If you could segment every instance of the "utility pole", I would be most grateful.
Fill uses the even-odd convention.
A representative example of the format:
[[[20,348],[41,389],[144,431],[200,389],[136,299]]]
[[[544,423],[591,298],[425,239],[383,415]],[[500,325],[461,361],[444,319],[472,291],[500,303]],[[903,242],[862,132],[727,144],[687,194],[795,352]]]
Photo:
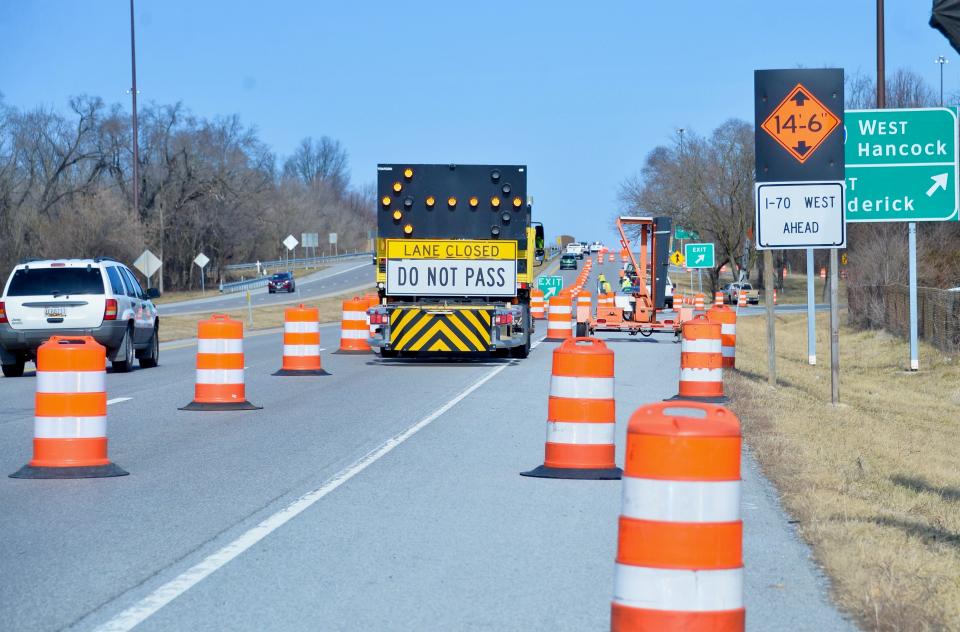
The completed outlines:
[[[943,104],[943,79],[944,65],[949,62],[946,57],[941,55],[937,57],[935,61],[940,67],[940,95],[939,104],[942,108]]]
[[[140,209],[139,204],[139,163],[138,130],[137,90],[136,67],[135,38],[134,11],[134,0],[130,0],[130,26],[131,48],[131,61],[132,83],[131,91],[132,103],[132,140],[133,162],[133,204],[135,213],[139,216]]]

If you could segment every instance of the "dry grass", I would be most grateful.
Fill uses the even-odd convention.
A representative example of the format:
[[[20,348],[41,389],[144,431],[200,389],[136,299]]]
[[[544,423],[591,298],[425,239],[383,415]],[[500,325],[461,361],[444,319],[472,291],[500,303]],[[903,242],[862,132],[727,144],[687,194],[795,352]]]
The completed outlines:
[[[203,293],[199,290],[181,291],[172,291],[164,292],[160,298],[152,300],[158,305],[215,296],[219,296],[218,284],[211,279],[208,285]],[[311,275],[328,267],[323,265],[305,270],[293,270],[294,279],[297,279]],[[247,280],[253,276],[250,271],[245,271],[244,274]],[[235,275],[238,281],[241,275],[238,271]],[[232,277],[227,280],[235,280]]]
[[[775,391],[766,385],[765,318],[742,318],[738,324],[737,370],[728,376],[727,385],[734,410],[740,415],[747,440],[781,493],[786,508],[799,522],[800,533],[814,548],[817,557],[831,578],[836,601],[868,630],[960,630],[960,470],[957,466],[960,429],[956,414],[960,398],[960,362],[928,346],[921,347],[921,373],[906,373],[908,344],[881,331],[841,331],[841,406],[831,406],[827,315],[818,321],[818,367],[806,364],[806,322],[803,316],[777,317],[777,342],[780,385]]]
[[[253,308],[253,326],[250,325],[247,307],[227,311],[231,318],[242,320],[247,331],[282,327],[284,320],[284,310],[291,305],[281,305]],[[160,338],[162,342],[192,338],[196,337],[197,323],[209,316],[199,314],[161,317]],[[333,322],[341,320],[342,300],[370,292],[376,292],[372,286],[369,290],[320,299],[301,301],[304,305],[319,308],[319,322]]]

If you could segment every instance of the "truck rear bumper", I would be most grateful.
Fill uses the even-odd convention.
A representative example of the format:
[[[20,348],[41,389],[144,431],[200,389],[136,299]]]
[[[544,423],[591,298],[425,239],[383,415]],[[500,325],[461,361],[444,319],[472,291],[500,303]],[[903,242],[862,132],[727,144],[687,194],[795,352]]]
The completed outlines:
[[[376,313],[387,318],[387,323],[375,326],[375,331],[369,341],[370,345],[387,351],[450,353],[482,353],[521,346],[525,343],[524,331],[515,327],[521,320],[522,311],[519,306],[513,305],[505,307],[492,305],[463,307],[448,306],[440,307],[428,307],[401,305],[380,305],[369,310],[370,314]],[[507,314],[512,316],[511,323],[497,324]]]

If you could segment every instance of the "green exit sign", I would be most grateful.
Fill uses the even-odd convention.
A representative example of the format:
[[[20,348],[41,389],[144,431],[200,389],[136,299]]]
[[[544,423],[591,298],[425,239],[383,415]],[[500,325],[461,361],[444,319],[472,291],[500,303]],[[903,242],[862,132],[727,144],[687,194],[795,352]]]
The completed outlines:
[[[701,268],[713,268],[715,265],[715,252],[713,243],[692,243],[684,245],[684,255],[686,262],[686,267],[694,269]]]
[[[561,289],[562,291],[564,285],[562,276],[541,276],[537,278],[537,288],[544,293],[544,298],[547,299],[558,294]]]
[[[845,111],[845,131],[846,222],[937,221],[957,219],[960,200],[957,183],[958,167],[958,118],[956,108],[920,108],[916,109],[852,110]]]

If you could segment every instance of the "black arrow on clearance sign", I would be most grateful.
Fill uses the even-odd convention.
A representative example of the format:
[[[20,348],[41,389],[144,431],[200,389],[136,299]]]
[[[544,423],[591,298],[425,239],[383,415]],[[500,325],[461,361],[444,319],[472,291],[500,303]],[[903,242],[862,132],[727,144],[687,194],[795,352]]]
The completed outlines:
[[[793,149],[798,152],[802,156],[803,156],[812,149],[808,146],[804,140],[801,140]]]
[[[798,107],[803,107],[806,100],[810,98],[800,89],[794,96],[791,100],[795,102]]]

